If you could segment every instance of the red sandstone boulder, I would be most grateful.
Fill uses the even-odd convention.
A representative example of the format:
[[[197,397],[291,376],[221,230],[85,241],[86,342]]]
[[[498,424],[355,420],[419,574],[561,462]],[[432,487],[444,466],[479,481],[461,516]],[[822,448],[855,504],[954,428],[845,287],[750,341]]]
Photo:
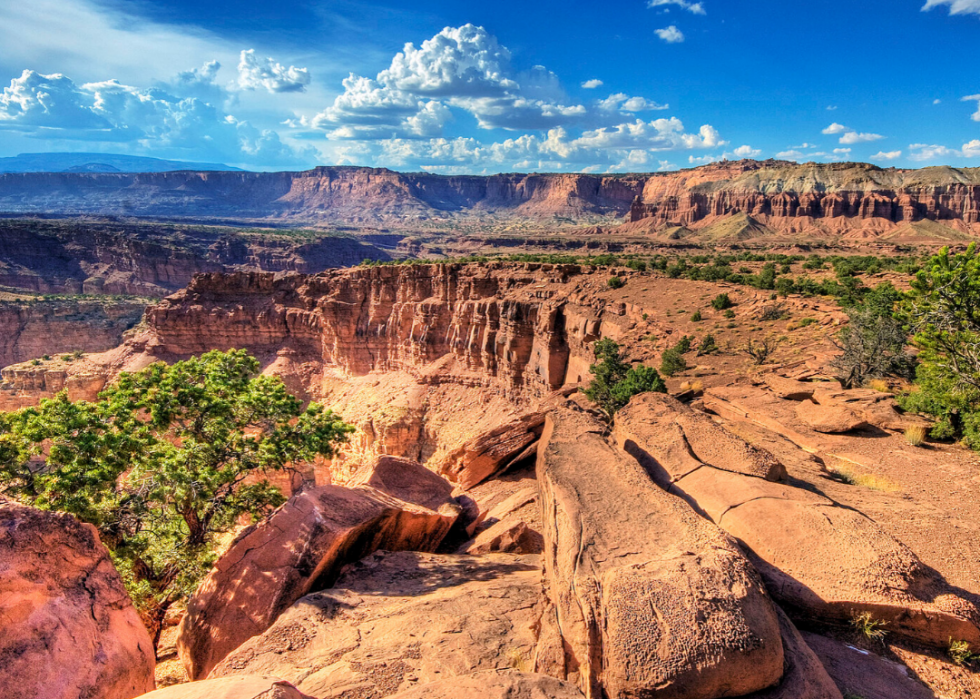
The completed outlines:
[[[842,699],[841,693],[819,658],[808,645],[803,637],[783,611],[779,608],[778,613],[784,651],[784,667],[783,676],[777,684],[764,690],[747,695],[744,699]]]
[[[205,680],[175,685],[143,695],[138,699],[314,699],[296,689],[293,685],[277,678],[253,675],[249,675]]]
[[[458,677],[447,678],[393,695],[391,699],[462,699],[470,697],[484,699],[583,699],[582,693],[573,685],[545,675],[510,671],[489,671]]]
[[[454,452],[446,459],[440,473],[455,483],[462,490],[468,490],[500,471],[505,469],[513,463],[529,456],[527,449],[539,439],[544,421],[544,416],[540,413],[531,413],[476,437]]]
[[[435,551],[459,515],[459,508],[447,504],[443,490],[408,485],[414,476],[423,484],[433,475],[414,462],[385,460],[375,482],[393,484],[401,494],[438,506],[438,510],[400,500],[376,488],[323,486],[296,495],[269,517],[240,534],[191,598],[178,635],[178,649],[189,676],[196,679],[205,676],[222,658],[250,638],[265,631],[292,603],[312,590],[331,586],[344,565],[378,549]],[[405,473],[395,474],[404,467]]]
[[[771,391],[778,397],[782,399],[797,401],[808,400],[813,397],[814,392],[820,385],[796,380],[770,373],[765,375],[762,379]]]
[[[540,557],[496,554],[481,556],[378,552],[347,567],[333,588],[305,596],[290,607],[266,632],[247,641],[215,667],[210,677],[224,677],[245,674],[269,674],[288,680],[304,692],[322,699],[380,698],[427,683],[481,671],[520,667],[530,670],[534,664],[536,607],[540,599]],[[459,690],[458,697],[484,696]]]
[[[798,419],[816,432],[837,434],[846,432],[868,425],[864,417],[842,403],[815,403],[811,401],[801,401],[794,410]]]
[[[414,461],[402,458],[384,455],[380,457],[371,465],[356,472],[347,487],[367,486],[378,490],[405,502],[417,505],[456,518],[460,510],[452,495],[454,487],[448,481]]]
[[[461,548],[459,552],[473,554],[498,553],[519,553],[523,554],[538,553],[543,552],[543,538],[541,534],[529,527],[527,523],[516,519],[506,519],[496,523],[480,533],[476,537]]]
[[[152,641],[133,606],[119,576],[93,528],[68,515],[42,511],[0,499],[0,696],[46,699],[79,699],[87,696],[102,699],[130,699],[153,689],[155,659]]]
[[[782,677],[784,658],[777,613],[756,572],[728,536],[693,512],[687,504],[657,487],[635,460],[605,442],[602,425],[586,415],[565,407],[548,415],[538,454],[537,472],[541,491],[545,541],[545,574],[548,595],[554,605],[557,640],[564,649],[565,673],[578,675],[580,685],[588,697],[645,697],[699,699],[742,695],[771,686]],[[539,646],[539,655],[550,660],[563,654]]]
[[[669,491],[686,499],[699,512],[739,540],[764,579],[770,594],[794,616],[847,623],[855,613],[866,612],[887,623],[890,631],[933,645],[946,646],[950,637],[980,645],[980,610],[975,597],[949,586],[936,571],[924,565],[913,552],[882,530],[874,521],[852,509],[843,507],[822,495],[702,464],[693,468],[685,432],[679,427],[683,415],[690,409],[665,396],[650,394],[633,401],[617,415],[616,437],[642,463],[652,463],[667,472],[687,472],[669,485]],[[737,459],[743,453],[737,449],[733,453]]]

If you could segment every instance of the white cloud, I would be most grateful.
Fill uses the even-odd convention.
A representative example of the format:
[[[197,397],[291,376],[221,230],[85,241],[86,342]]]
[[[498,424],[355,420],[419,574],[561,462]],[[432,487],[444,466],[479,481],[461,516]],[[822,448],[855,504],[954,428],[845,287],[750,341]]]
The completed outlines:
[[[307,69],[291,66],[287,68],[270,58],[260,59],[256,57],[254,48],[241,51],[238,67],[238,84],[242,89],[251,90],[263,88],[271,93],[294,92],[301,92],[305,90],[311,79]]]
[[[844,156],[848,155],[852,152],[852,148],[835,148],[833,151],[834,154],[840,156]]]
[[[922,7],[922,11],[927,11],[939,6],[949,5],[949,12],[951,15],[966,14],[980,14],[980,0],[927,0],[926,4]]]
[[[705,165],[722,160],[721,156],[706,155],[698,157],[693,155],[688,158],[690,164],[697,166]]]
[[[836,105],[828,105],[826,108],[827,111],[836,111],[838,108],[838,106]]]
[[[937,98],[933,100],[933,105],[937,105],[941,104],[942,100]],[[979,97],[978,99],[980,99]]]
[[[733,154],[740,158],[757,158],[762,152],[761,150],[755,149],[748,145],[744,145],[734,149]]]
[[[961,101],[977,101],[978,105],[977,112],[971,115],[972,120],[980,122],[980,94],[976,94],[963,97]]]
[[[852,131],[843,134],[839,140],[839,143],[847,145],[851,145],[860,143],[871,142],[883,139],[884,136],[872,133],[859,133]]]
[[[980,140],[975,139],[963,145],[962,150],[963,157],[973,158],[974,157],[980,157]]]
[[[962,156],[962,152],[940,145],[918,144],[910,144],[909,149],[914,152],[909,154],[908,159],[915,161],[925,161],[940,158],[958,157]]]
[[[658,165],[657,172],[665,172],[675,170],[677,169],[677,165],[667,160],[659,160]]]
[[[842,133],[849,130],[846,126],[835,122],[826,128],[821,131],[825,135],[832,135]]]
[[[669,6],[674,5],[686,10],[694,14],[705,15],[706,12],[702,2],[689,2],[686,0],[648,0],[647,6],[650,8],[662,7],[669,8]]]
[[[585,81],[581,83],[581,87],[587,89],[594,89],[600,87],[604,84],[602,80],[596,79],[591,79]]]
[[[161,88],[140,89],[113,79],[79,85],[62,74],[45,75],[26,69],[0,96],[0,130],[16,132],[40,139],[84,141],[111,144],[113,148],[180,159],[215,160],[264,166],[308,164],[316,161],[316,152],[309,148],[297,150],[283,143],[275,131],[260,129],[197,97],[181,97]],[[177,84],[199,83],[216,72],[216,67],[206,63],[204,69],[179,75]]]
[[[901,157],[903,151],[899,150],[897,151],[891,151],[887,152],[881,151],[869,157],[872,160],[889,161],[897,159]]]
[[[799,151],[794,149],[783,151],[776,154],[776,158],[783,158],[789,160],[798,161],[803,159],[807,157],[807,155]]]
[[[791,146],[790,149],[794,150],[801,149],[808,149],[817,148],[817,145],[808,143],[809,142],[805,142],[798,145]]]
[[[663,105],[653,101],[650,101],[642,97],[631,97],[624,93],[615,93],[603,100],[598,101],[596,104],[599,110],[606,112],[618,111],[629,114],[641,111],[659,111],[669,109],[669,105]]]
[[[668,43],[682,43],[685,39],[684,35],[675,25],[671,25],[665,28],[655,30],[655,32],[659,38]]]

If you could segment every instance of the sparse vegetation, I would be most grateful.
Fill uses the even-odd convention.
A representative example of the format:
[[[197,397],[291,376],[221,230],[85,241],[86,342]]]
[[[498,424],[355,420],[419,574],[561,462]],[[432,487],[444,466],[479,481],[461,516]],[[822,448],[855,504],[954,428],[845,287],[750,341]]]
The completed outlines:
[[[742,351],[751,357],[755,365],[762,365],[767,363],[769,359],[775,351],[779,343],[778,339],[772,336],[767,336],[757,343],[750,339]]]
[[[679,350],[675,347],[667,350],[663,353],[661,360],[660,370],[663,375],[667,377],[671,377],[679,373],[684,371],[688,368],[687,363]]]
[[[712,334],[707,334],[702,340],[698,346],[696,353],[696,356],[710,355],[718,351],[718,347]]]
[[[724,316],[726,318],[730,318],[728,319],[734,318],[736,314],[733,310],[729,309],[725,311]]]
[[[904,436],[908,444],[915,447],[921,446],[925,443],[927,435],[927,431],[924,425],[914,424],[916,425],[911,425],[905,429]]]
[[[850,620],[850,624],[857,632],[868,640],[883,641],[888,632],[884,628],[887,624],[885,621],[876,619],[871,613],[867,612],[855,613]]]
[[[961,640],[956,640],[949,638],[948,655],[951,661],[958,666],[965,666],[970,664],[975,661],[980,660],[980,655],[972,653],[968,642]]]
[[[782,319],[788,314],[784,304],[780,303],[764,305],[758,316],[758,320],[763,321],[776,321]]]
[[[865,383],[866,387],[873,390],[884,393],[892,393],[889,383],[882,379],[872,379]]]
[[[592,348],[596,362],[589,367],[593,377],[588,387],[583,391],[588,398],[596,403],[611,420],[618,410],[625,406],[634,395],[646,392],[666,392],[666,386],[657,370],[643,365],[632,367],[626,362],[618,344],[610,339],[604,338],[596,342]]]
[[[797,322],[797,326],[801,328],[810,326],[816,323],[816,319],[809,317],[804,317]]]
[[[693,313],[689,319],[693,322],[701,322],[702,320],[702,315],[700,311],[698,310]]]
[[[618,276],[614,276],[608,279],[607,284],[610,288],[614,289],[618,289],[624,287],[625,283],[622,278]]]
[[[734,304],[727,293],[721,293],[712,300],[711,305],[715,310],[724,310],[732,308]]]

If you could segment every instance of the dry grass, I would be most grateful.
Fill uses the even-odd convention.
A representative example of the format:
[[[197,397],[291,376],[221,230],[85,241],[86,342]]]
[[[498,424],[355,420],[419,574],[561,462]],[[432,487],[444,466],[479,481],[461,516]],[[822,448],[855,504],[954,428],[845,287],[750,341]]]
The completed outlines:
[[[925,442],[927,434],[926,426],[915,424],[917,425],[910,425],[904,432],[905,440],[912,446],[917,447],[922,446]]]
[[[691,381],[689,385],[690,390],[696,392],[700,392],[704,390],[703,382],[699,380]]]
[[[849,485],[856,485],[883,492],[896,492],[901,489],[896,483],[882,476],[878,476],[874,474],[860,473],[847,466],[841,466],[830,469],[831,475],[839,481]]]
[[[531,663],[524,651],[519,648],[513,647],[507,650],[505,654],[510,667],[520,672],[532,672]]]
[[[855,613],[852,617],[850,621],[851,626],[859,633],[869,640],[875,640],[882,641],[888,632],[884,629],[886,622],[875,618],[870,612],[863,612],[859,614]]]
[[[888,383],[881,379],[874,379],[870,380],[865,384],[867,388],[875,390],[879,392],[886,393],[892,393],[891,389]]]
[[[973,654],[968,642],[960,640],[954,640],[950,637],[948,654],[953,663],[959,666],[964,666],[969,664],[976,660],[980,659],[980,655]]]

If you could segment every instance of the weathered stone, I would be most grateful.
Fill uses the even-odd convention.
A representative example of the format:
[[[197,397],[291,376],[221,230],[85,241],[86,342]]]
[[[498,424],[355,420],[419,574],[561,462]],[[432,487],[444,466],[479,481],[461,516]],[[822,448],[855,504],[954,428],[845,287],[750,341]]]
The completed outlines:
[[[517,553],[524,554],[541,553],[543,549],[543,538],[540,533],[530,528],[527,523],[517,519],[507,518],[494,524],[480,533],[470,542],[460,549],[460,553],[481,554],[498,552],[503,553]]]
[[[301,692],[289,683],[274,677],[249,675],[204,680],[175,685],[142,695],[139,699],[315,699]]]
[[[440,471],[445,476],[463,490],[468,490],[506,467],[516,458],[523,454],[527,448],[538,440],[545,417],[540,413],[532,413],[476,437],[450,455],[445,461]]]
[[[507,671],[487,671],[464,676],[447,678],[419,687],[398,693],[391,699],[463,699],[469,697],[484,699],[582,699],[583,695],[575,686],[546,675]]]
[[[930,689],[909,677],[907,667],[888,660],[867,651],[857,649],[821,635],[810,633],[803,633],[804,640],[817,656],[841,692],[850,697],[859,696],[863,699],[937,699]]]
[[[863,610],[888,623],[890,630],[933,645],[945,645],[950,637],[980,643],[980,610],[975,597],[949,586],[936,571],[924,565],[912,551],[883,531],[875,522],[853,509],[841,507],[823,495],[708,466],[697,467],[693,456],[684,449],[687,441],[678,418],[688,409],[653,394],[629,405],[617,416],[630,427],[629,432],[616,428],[615,433],[620,440],[628,434],[628,449],[642,464],[652,463],[665,472],[687,472],[686,476],[670,482],[668,491],[686,499],[695,509],[740,541],[764,579],[771,595],[795,616],[845,622]]]
[[[92,526],[84,525],[69,515],[39,510],[0,499],[0,695],[52,699],[79,699],[87,696],[102,699],[130,699],[153,689],[155,659],[152,641],[133,606],[124,585]]]
[[[815,431],[823,433],[844,433],[865,426],[867,422],[864,417],[846,406],[838,403],[818,404],[811,401],[802,401],[797,406],[795,410],[798,419]]]
[[[378,552],[348,567],[332,589],[310,594],[296,602],[263,634],[248,640],[213,669],[211,677],[245,674],[271,674],[293,682],[300,690],[322,699],[356,696],[384,697],[420,684],[483,670],[533,666],[535,638],[533,630],[540,593],[540,562],[538,556],[493,555],[477,556]]]
[[[703,698],[741,695],[770,686],[780,678],[783,668],[783,653],[776,611],[757,575],[732,540],[707,521],[697,516],[683,501],[662,491],[633,459],[608,445],[602,437],[603,426],[584,414],[564,407],[548,415],[538,454],[538,475],[541,491],[545,541],[545,567],[548,593],[556,608],[558,625],[569,659],[566,665],[589,697],[645,696]]]
[[[820,385],[796,380],[770,373],[763,376],[762,379],[768,388],[778,397],[782,399],[797,401],[810,400],[813,396],[814,392]]]
[[[372,487],[400,500],[426,508],[454,518],[460,513],[460,507],[452,497],[453,487],[448,481],[416,462],[398,457],[381,456],[373,464],[358,471],[347,485],[351,487],[362,486]]]
[[[360,486],[351,489],[324,485],[298,494],[265,520],[241,533],[188,602],[188,611],[180,627],[178,650],[190,678],[204,677],[216,663],[249,638],[264,631],[296,600],[311,591],[331,585],[344,565],[376,550],[436,550],[459,514],[458,508],[435,510],[395,498],[375,488]],[[397,479],[389,472],[386,480],[396,483],[400,492],[439,504],[441,497],[432,498],[430,489],[407,492],[401,477]],[[400,463],[414,466],[420,479],[426,479],[425,469],[411,462]]]

